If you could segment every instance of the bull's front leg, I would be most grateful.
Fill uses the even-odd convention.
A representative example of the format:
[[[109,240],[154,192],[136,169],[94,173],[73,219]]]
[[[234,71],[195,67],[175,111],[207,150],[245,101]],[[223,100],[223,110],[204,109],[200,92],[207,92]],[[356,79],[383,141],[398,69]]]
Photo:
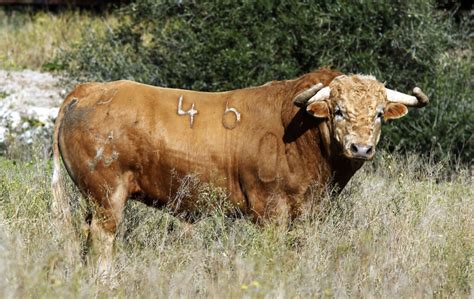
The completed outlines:
[[[248,208],[255,222],[261,222],[261,223],[269,221],[285,227],[289,222],[292,215],[290,199],[286,194],[279,192],[278,188],[275,188],[273,184],[270,186],[255,186],[258,184],[247,184],[246,196],[248,200]]]

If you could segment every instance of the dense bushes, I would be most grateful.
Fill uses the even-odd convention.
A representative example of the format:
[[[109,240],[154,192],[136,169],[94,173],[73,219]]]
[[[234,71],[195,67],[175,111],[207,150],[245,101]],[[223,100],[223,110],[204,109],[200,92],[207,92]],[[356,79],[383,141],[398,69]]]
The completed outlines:
[[[191,1],[158,1],[144,0],[135,2],[121,9],[121,23],[103,38],[91,37],[64,56],[64,61],[76,78],[106,80],[126,78],[157,85],[215,91],[238,88],[264,83],[271,80],[292,78],[321,66],[328,65],[346,72],[373,74],[393,88],[406,91],[417,85],[422,86],[431,98],[432,105],[420,111],[412,111],[409,117],[386,127],[387,146],[391,148],[433,150],[438,159],[449,153],[459,156],[465,161],[470,161],[473,155],[472,126],[473,120],[472,101],[471,56],[470,45],[466,40],[470,33],[454,23],[428,0],[408,1],[305,1],[282,0],[199,2]]]

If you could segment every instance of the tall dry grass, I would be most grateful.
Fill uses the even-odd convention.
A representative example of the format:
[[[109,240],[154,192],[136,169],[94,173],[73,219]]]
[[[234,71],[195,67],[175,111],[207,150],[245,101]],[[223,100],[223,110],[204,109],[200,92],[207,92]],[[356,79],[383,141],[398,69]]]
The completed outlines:
[[[68,51],[82,41],[86,35],[93,35],[98,38],[103,35],[108,28],[115,25],[116,20],[111,14],[105,14],[101,16],[86,12],[74,11],[65,11],[57,13],[45,12],[41,11],[37,12],[27,11],[14,11],[8,12],[0,8],[0,69],[45,69],[49,70],[62,68],[57,58],[61,51]]]
[[[390,297],[473,297],[474,211],[474,190],[467,171],[461,168],[447,179],[444,164],[433,163],[414,155],[405,157],[381,154],[374,163],[368,164],[355,176],[341,195],[323,199],[320,211],[305,216],[293,223],[291,228],[274,225],[257,226],[244,219],[230,220],[217,212],[199,222],[188,233],[184,224],[165,213],[134,202],[127,203],[125,220],[117,237],[114,276],[104,287],[95,276],[94,267],[78,258],[68,262],[63,244],[78,237],[83,242],[80,225],[86,209],[85,203],[69,184],[68,191],[74,211],[77,232],[75,236],[68,236],[54,228],[50,211],[51,194],[49,189],[51,166],[48,157],[35,157],[29,161],[0,158],[0,274],[0,297],[138,297],[142,298],[183,297],[213,297],[217,298],[254,297]]]

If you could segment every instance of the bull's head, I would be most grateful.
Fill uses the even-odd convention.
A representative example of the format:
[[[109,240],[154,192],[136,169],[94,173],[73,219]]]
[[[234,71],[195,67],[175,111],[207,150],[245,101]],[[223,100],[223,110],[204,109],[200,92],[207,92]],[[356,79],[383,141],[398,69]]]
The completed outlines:
[[[317,118],[325,120],[320,127],[321,134],[326,143],[335,142],[343,155],[350,159],[369,160],[373,158],[376,146],[380,138],[382,120],[396,119],[405,116],[408,111],[407,107],[422,107],[428,104],[428,97],[417,87],[413,89],[414,96],[412,96],[388,89],[381,83],[371,76],[357,75],[347,76],[343,75],[336,78],[326,87],[321,84],[315,85],[296,96],[294,100],[295,105],[305,108],[308,113]]]

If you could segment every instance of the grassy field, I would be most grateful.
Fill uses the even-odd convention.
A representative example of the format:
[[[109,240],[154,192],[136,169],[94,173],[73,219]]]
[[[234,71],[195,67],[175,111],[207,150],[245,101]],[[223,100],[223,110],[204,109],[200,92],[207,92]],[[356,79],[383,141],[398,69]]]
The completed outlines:
[[[62,68],[57,59],[62,51],[66,51],[78,44],[88,35],[99,36],[105,32],[109,27],[113,27],[116,22],[115,18],[107,13],[101,16],[86,12],[72,11],[65,11],[54,14],[47,12],[16,11],[8,12],[0,8],[0,68],[5,69],[35,69],[53,70]]]
[[[163,297],[246,297],[250,298],[275,297],[402,297],[439,296],[472,297],[474,245],[474,190],[467,170],[459,169],[447,179],[444,165],[431,163],[417,156],[400,157],[382,153],[373,163],[368,164],[358,173],[340,196],[324,198],[319,212],[309,213],[294,223],[290,229],[272,224],[259,227],[244,219],[229,220],[217,212],[199,222],[188,232],[184,224],[163,212],[132,202],[127,204],[125,221],[119,232],[116,247],[114,278],[104,287],[95,276],[93,267],[78,256],[71,261],[67,260],[64,243],[71,240],[79,249],[84,239],[80,227],[86,204],[69,184],[68,192],[74,211],[75,235],[66,235],[54,228],[49,207],[52,195],[50,191],[51,163],[49,159],[38,154],[30,160],[0,158],[0,278],[0,297],[106,297],[110,296],[150,298]]]
[[[270,224],[258,227],[245,219],[230,220],[217,211],[194,225],[191,230],[183,223],[161,211],[133,202],[127,204],[125,220],[118,233],[114,263],[114,277],[103,284],[96,276],[94,267],[78,255],[69,260],[64,244],[73,244],[80,251],[84,249],[85,238],[80,227],[88,206],[68,180],[68,193],[74,212],[75,233],[69,235],[54,226],[50,207],[52,196],[50,189],[51,163],[49,150],[44,146],[26,147],[14,143],[4,156],[0,156],[0,298],[57,297],[137,297],[141,298],[184,297],[244,298],[341,297],[472,297],[474,284],[474,187],[467,169],[432,162],[415,154],[404,156],[380,153],[376,160],[359,171],[341,195],[324,197],[317,211],[310,211],[292,224],[291,228]],[[56,59],[60,53],[81,42],[86,34],[100,35],[118,22],[110,14],[103,17],[84,12],[37,13],[17,12],[10,14],[0,9],[0,68],[53,70],[61,68]],[[447,90],[458,93],[454,87],[448,85]],[[209,200],[213,199],[213,190],[209,190]]]

